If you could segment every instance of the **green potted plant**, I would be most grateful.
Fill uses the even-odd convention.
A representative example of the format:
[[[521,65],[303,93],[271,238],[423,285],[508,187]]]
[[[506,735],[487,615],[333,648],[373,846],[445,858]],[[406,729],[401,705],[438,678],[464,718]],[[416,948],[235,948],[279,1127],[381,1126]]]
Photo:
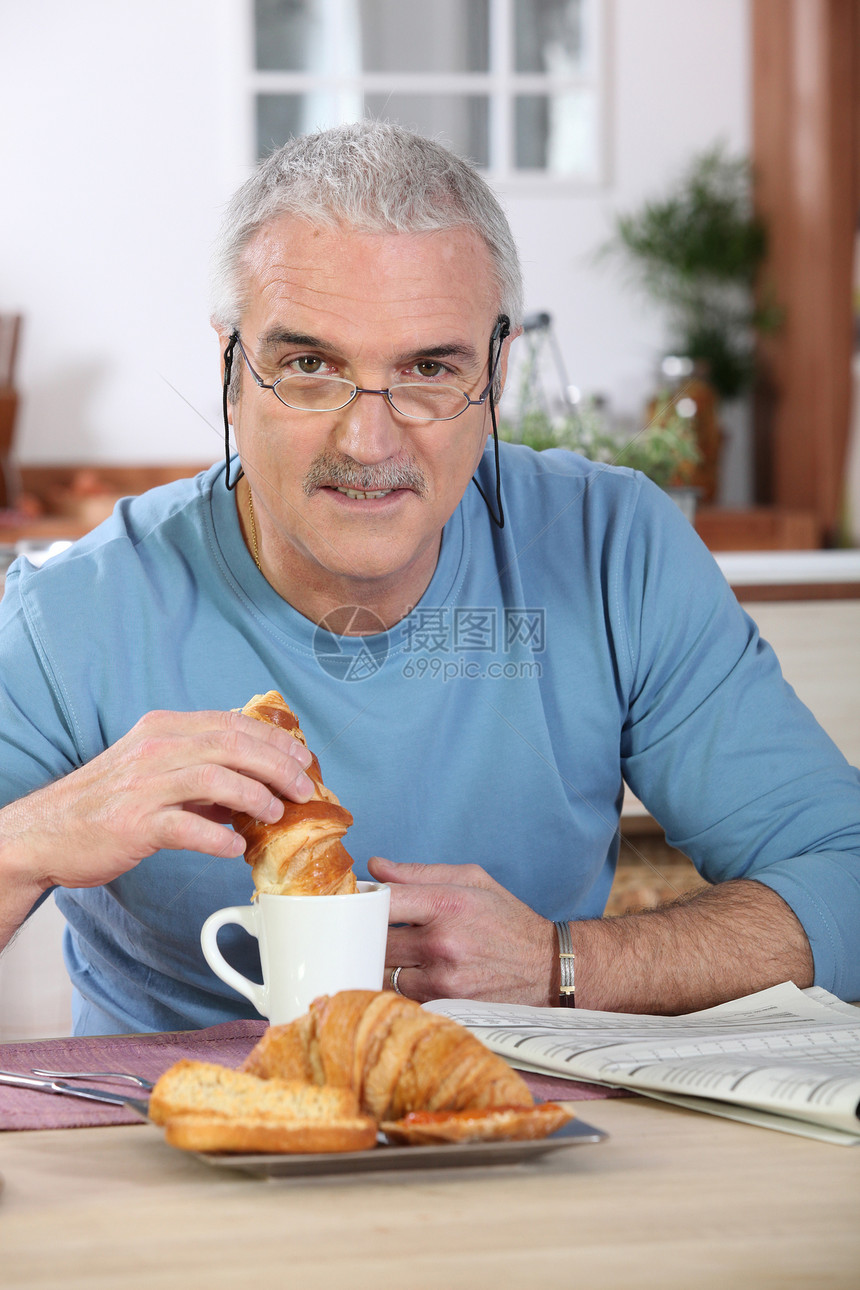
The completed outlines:
[[[637,286],[667,310],[672,337],[671,350],[701,364],[720,399],[731,400],[745,392],[754,376],[754,342],[756,334],[771,332],[779,326],[782,315],[769,289],[758,281],[767,249],[767,229],[752,207],[752,172],[747,158],[730,156],[720,144],[695,157],[674,188],[661,199],[646,202],[639,210],[616,217],[613,235],[599,254],[623,262]]]
[[[648,424],[632,436],[611,425],[600,408],[593,403],[574,407],[555,417],[535,406],[523,410],[516,422],[502,421],[498,430],[502,438],[512,442],[521,442],[539,452],[553,447],[566,449],[598,462],[629,467],[640,471],[673,496],[692,521],[695,513],[695,490],[688,484],[700,457],[691,417],[684,415],[683,400],[668,399],[658,403]]]

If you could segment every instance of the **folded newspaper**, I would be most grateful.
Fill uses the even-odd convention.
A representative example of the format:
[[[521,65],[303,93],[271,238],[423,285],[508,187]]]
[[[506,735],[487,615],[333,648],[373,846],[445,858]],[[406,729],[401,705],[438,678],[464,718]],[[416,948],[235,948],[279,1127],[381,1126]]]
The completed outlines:
[[[655,1016],[439,999],[423,1006],[455,1018],[515,1068],[632,1090],[657,1099],[751,1123],[845,1145],[860,1144],[860,1009],[817,987],[804,991],[787,982],[741,999],[682,1016]]]

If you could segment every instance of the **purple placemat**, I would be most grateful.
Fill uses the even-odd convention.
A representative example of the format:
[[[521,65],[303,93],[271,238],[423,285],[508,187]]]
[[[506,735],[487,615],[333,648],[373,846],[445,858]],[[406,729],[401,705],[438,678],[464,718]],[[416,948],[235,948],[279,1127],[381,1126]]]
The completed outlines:
[[[518,1071],[530,1089],[536,1102],[602,1100],[621,1097],[639,1097],[634,1091],[621,1088],[608,1087],[580,1081],[525,1071]]]
[[[30,1075],[32,1068],[124,1072],[154,1080],[181,1058],[210,1061],[229,1066],[239,1066],[267,1026],[263,1019],[228,1022],[203,1030],[135,1035],[71,1037],[0,1045],[0,1069]],[[49,1129],[136,1123],[143,1123],[133,1111],[96,1102],[0,1085],[0,1130]],[[109,1083],[90,1080],[83,1083],[141,1097],[141,1091],[129,1083]]]
[[[210,1061],[233,1067],[240,1065],[267,1027],[263,1020],[229,1022],[203,1030],[136,1035],[70,1037],[0,1045],[0,1069],[30,1075],[32,1068],[124,1072],[154,1080],[181,1058]],[[53,1129],[143,1123],[135,1113],[124,1108],[53,1094],[0,1085],[0,1130]],[[578,1101],[630,1095],[625,1091],[520,1071],[536,1101],[559,1100]],[[140,1097],[140,1090],[129,1084],[90,1080],[85,1083]]]

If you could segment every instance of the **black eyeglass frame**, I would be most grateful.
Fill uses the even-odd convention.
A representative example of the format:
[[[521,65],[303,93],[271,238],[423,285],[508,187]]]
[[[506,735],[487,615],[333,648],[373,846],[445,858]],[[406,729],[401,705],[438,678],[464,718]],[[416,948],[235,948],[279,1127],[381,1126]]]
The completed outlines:
[[[455,420],[473,406],[482,406],[489,400],[493,431],[496,477],[496,499],[498,514],[494,513],[486,494],[474,476],[473,481],[486,504],[494,523],[501,529],[505,524],[501,493],[498,435],[493,387],[496,378],[504,341],[510,333],[510,319],[505,315],[499,315],[489,341],[489,379],[480,396],[474,400],[460,390],[466,402],[461,410],[451,417],[419,419],[400,411],[391,399],[391,388],[378,390],[354,386],[352,395],[336,409],[308,409],[294,408],[279,396],[276,387],[284,377],[272,383],[266,383],[253,368],[236,329],[231,335],[223,353],[224,373],[222,391],[222,405],[225,437],[226,487],[230,492],[235,489],[244,472],[241,466],[234,480],[230,478],[231,468],[229,438],[229,391],[236,345],[240,349],[247,368],[258,387],[272,390],[282,405],[296,411],[327,412],[340,411],[350,405],[359,394],[376,394],[385,396],[394,411],[410,420],[428,424]],[[493,350],[497,341],[499,345],[494,357]]]
[[[231,337],[239,347],[248,369],[256,384],[262,389],[270,389],[284,406],[296,411],[311,412],[334,412],[344,410],[361,394],[374,394],[384,396],[397,414],[411,420],[427,423],[452,421],[464,414],[469,407],[484,406],[495,378],[501,354],[501,344],[491,369],[488,382],[478,399],[473,399],[457,387],[431,387],[418,382],[402,382],[395,386],[383,389],[364,388],[341,378],[308,376],[309,380],[338,382],[353,391],[342,403],[330,408],[320,408],[302,407],[288,402],[277,389],[281,384],[293,378],[288,374],[280,377],[272,383],[265,382],[252,365],[239,333],[235,331]],[[450,416],[417,417],[398,407],[391,394],[401,388],[408,389],[442,388],[461,395],[464,401],[463,406]],[[492,349],[500,334],[506,319],[499,319],[490,338],[490,353],[492,362]]]

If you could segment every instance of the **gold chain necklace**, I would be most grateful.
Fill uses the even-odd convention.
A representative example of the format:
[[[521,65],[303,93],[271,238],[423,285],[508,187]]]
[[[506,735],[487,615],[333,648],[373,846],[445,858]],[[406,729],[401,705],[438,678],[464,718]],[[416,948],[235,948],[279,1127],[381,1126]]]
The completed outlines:
[[[249,523],[253,557],[258,570],[262,572],[259,556],[257,533],[252,496],[252,492],[249,483],[248,490],[248,505]]]

